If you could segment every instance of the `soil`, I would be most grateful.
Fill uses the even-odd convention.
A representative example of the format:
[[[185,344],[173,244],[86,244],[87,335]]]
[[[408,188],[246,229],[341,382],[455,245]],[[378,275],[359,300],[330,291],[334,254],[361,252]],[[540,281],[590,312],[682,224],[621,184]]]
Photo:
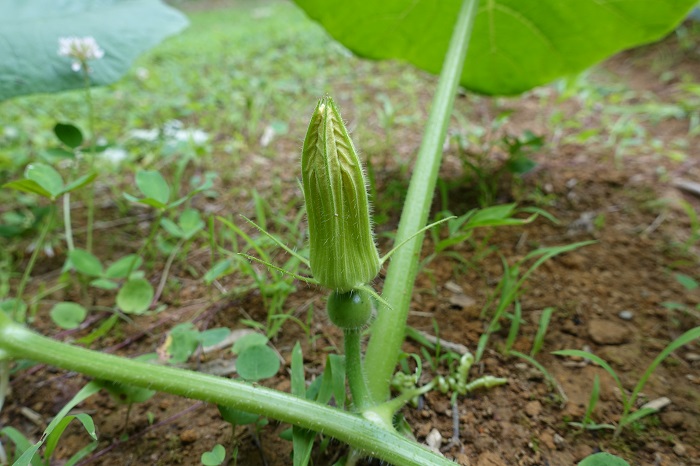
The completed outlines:
[[[409,324],[432,335],[435,321],[444,340],[465,345],[474,351],[487,322],[480,314],[503,274],[500,253],[511,265],[535,248],[595,239],[595,243],[549,260],[527,280],[520,300],[524,322],[513,349],[529,354],[543,309],[555,307],[543,347],[535,358],[555,377],[566,400],[528,362],[502,353],[509,325],[493,335],[481,363],[472,368],[471,378],[484,374],[508,378],[505,385],[458,398],[454,413],[449,396],[433,391],[403,411],[418,441],[437,437],[439,450],[462,465],[483,466],[518,465],[571,465],[600,449],[624,456],[632,465],[700,465],[700,342],[679,349],[657,368],[642,391],[639,404],[665,396],[671,402],[658,413],[628,428],[616,439],[609,430],[582,431],[566,423],[583,419],[595,376],[600,378],[600,400],[592,418],[601,423],[617,423],[622,410],[621,398],[611,377],[598,365],[550,354],[559,349],[586,349],[610,362],[628,390],[632,390],[647,366],[671,340],[700,323],[696,306],[700,303],[700,290],[686,290],[673,276],[677,271],[698,278],[698,249],[682,252],[677,245],[690,237],[690,225],[677,200],[684,199],[700,210],[699,198],[674,186],[679,179],[700,181],[699,138],[688,136],[687,121],[671,120],[645,124],[645,130],[666,145],[679,138],[687,138],[687,160],[678,163],[652,151],[620,157],[602,143],[555,142],[546,117],[555,108],[574,119],[582,104],[574,98],[559,103],[551,90],[551,99],[536,91],[518,99],[459,98],[456,106],[487,120],[505,109],[513,112],[503,132],[520,135],[525,128],[544,136],[547,144],[532,155],[539,165],[522,178],[499,177],[497,202],[514,201],[543,208],[558,219],[559,224],[540,218],[524,227],[479,231],[476,235],[499,251],[474,259],[483,249],[468,241],[451,249],[467,263],[439,254],[418,277]],[[102,392],[80,405],[95,419],[101,443],[79,464],[130,465],[199,464],[200,455],[218,443],[238,446],[238,465],[290,465],[291,443],[278,436],[287,427],[272,421],[261,429],[244,426],[233,429],[221,419],[215,406],[160,393],[132,408],[119,404]],[[219,326],[245,328],[240,319],[266,319],[259,293],[248,292],[220,302],[211,298],[214,293],[180,264],[171,273],[178,285],[162,299],[166,311],[125,324],[93,346],[130,357],[155,350],[173,325],[192,319],[201,329]],[[86,381],[85,377],[41,365],[16,373],[0,421],[37,439],[47,422]],[[284,306],[303,319],[313,303],[312,339],[290,322],[272,343],[286,361],[277,376],[264,382],[267,386],[289,391],[289,354],[296,340],[302,343],[307,374],[320,374],[328,349],[340,347],[341,337],[323,315],[323,293],[300,284]],[[624,82],[631,89],[671,99],[671,83],[660,81],[658,72],[647,65],[674,48],[673,37],[664,43],[621,54],[598,67],[591,80]],[[475,189],[465,183],[458,147],[450,143],[443,171],[451,211],[461,213],[479,205]],[[284,198],[299,196],[293,175],[299,163],[294,155],[305,123],[301,121],[276,143],[285,155],[275,161],[275,173],[283,173]],[[374,167],[380,194],[396,183],[405,186],[408,176],[391,159]],[[86,435],[77,428],[68,431],[57,452],[55,465],[88,443]],[[673,68],[700,77],[700,56],[687,51],[671,58]],[[343,446],[331,442],[327,449],[315,453],[314,465],[330,465],[343,453]],[[419,136],[399,133],[399,154],[415,154]],[[205,248],[191,253],[187,262],[197,270],[206,270],[210,263]],[[251,167],[248,175],[262,194],[272,192],[270,180]],[[252,209],[249,199],[232,199],[226,208],[244,213]],[[57,332],[53,327],[38,328],[62,340],[88,333]],[[389,214],[379,233],[395,230],[396,214]],[[204,356],[201,362],[231,358],[229,350]],[[39,273],[47,280],[55,279],[59,261]],[[665,301],[686,304],[686,311],[667,309]],[[424,243],[424,256],[434,251],[429,237]],[[419,353],[417,344],[407,340],[405,350]],[[490,166],[497,166],[500,154],[494,149]],[[339,102],[352,118],[352,103]],[[380,234],[382,251],[391,244]]]

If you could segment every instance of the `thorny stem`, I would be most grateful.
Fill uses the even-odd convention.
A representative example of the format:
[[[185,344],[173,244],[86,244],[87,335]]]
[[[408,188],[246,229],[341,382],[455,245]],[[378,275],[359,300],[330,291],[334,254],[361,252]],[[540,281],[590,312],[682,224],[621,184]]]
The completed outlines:
[[[406,466],[455,466],[453,462],[430,451],[394,431],[360,416],[285,393],[260,386],[191,371],[141,362],[98,352],[52,340],[11,321],[8,316],[0,311],[0,350],[13,358],[24,358],[79,372],[90,376],[123,384],[137,386],[231,407],[289,423],[336,438],[370,455],[395,465]]]
[[[51,205],[49,208],[49,213],[45,220],[44,226],[40,233],[39,238],[35,245],[17,290],[15,301],[15,307],[12,316],[13,320],[20,320],[19,315],[19,311],[22,301],[23,294],[39,254],[43,249],[44,243],[53,223],[55,212],[55,206]]]
[[[479,2],[475,0],[463,0],[437,87],[422,143],[417,157],[395,241],[400,244],[426,225],[441,162],[443,145],[472,30],[472,26]],[[405,337],[405,326],[413,288],[418,269],[419,257],[424,234],[420,234],[406,243],[404,247],[395,253],[388,269],[384,287],[383,298],[393,307],[381,306],[374,324],[365,360],[369,389],[375,403],[380,403],[388,399],[391,375],[395,369],[401,346]]]

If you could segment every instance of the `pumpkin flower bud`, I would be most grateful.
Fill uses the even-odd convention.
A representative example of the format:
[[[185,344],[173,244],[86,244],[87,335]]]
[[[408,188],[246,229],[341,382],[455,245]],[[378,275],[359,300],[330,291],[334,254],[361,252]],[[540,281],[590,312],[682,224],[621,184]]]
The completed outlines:
[[[362,165],[337,108],[331,98],[327,96],[320,100],[313,114],[303,146],[302,159],[303,188],[309,226],[310,248],[310,263],[312,275],[323,286],[339,292],[347,292],[369,282],[376,277],[380,268],[380,260],[373,236],[365,177]]]

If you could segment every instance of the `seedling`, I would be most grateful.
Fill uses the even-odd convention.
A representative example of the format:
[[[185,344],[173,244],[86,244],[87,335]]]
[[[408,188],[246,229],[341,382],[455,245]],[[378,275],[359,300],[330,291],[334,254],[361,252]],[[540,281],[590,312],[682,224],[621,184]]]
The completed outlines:
[[[642,375],[631,393],[628,395],[619,377],[608,363],[601,358],[593,354],[579,350],[566,350],[556,351],[551,354],[578,357],[588,359],[602,367],[613,379],[619,389],[622,396],[622,413],[619,421],[614,429],[616,438],[625,427],[646,416],[656,413],[656,409],[652,408],[643,408],[636,411],[631,411],[635,406],[640,393],[656,368],[672,353],[679,348],[692,342],[700,337],[700,327],[695,327],[681,335],[673,341],[655,358]]]

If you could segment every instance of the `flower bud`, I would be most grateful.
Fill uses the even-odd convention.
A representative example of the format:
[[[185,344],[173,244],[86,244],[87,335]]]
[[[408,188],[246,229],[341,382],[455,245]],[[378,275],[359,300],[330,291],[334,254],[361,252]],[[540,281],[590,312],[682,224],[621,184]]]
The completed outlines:
[[[373,236],[364,170],[339,112],[332,99],[327,96],[319,101],[311,120],[304,143],[302,155],[302,167],[303,187],[309,227],[310,249],[310,263],[313,277],[323,286],[341,292],[346,292],[365,284],[375,278],[380,268],[380,260]]]

